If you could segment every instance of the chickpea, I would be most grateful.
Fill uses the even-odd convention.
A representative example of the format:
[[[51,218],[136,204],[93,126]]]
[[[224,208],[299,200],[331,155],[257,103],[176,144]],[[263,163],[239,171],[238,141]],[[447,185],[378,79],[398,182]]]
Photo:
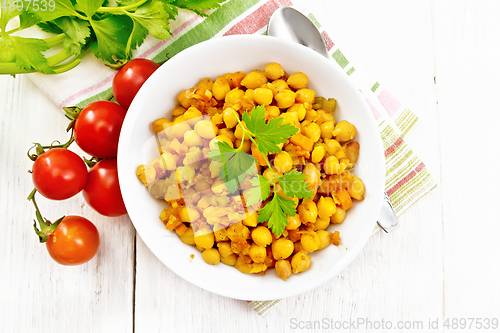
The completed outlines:
[[[334,155],[339,161],[343,159],[347,158],[345,151],[343,149],[339,149]]]
[[[201,229],[196,232],[194,239],[195,245],[200,247],[204,249],[209,249],[213,247],[214,243],[214,233],[210,231],[210,229],[206,228],[208,229]]]
[[[197,117],[198,118],[202,116],[201,110],[200,112],[196,107],[191,107],[187,109],[183,115],[184,120],[187,121],[190,126],[194,126],[198,121]]]
[[[340,165],[338,159],[334,156],[330,156],[325,160],[324,169],[325,173],[329,175],[331,175],[338,174],[340,171]]]
[[[325,149],[323,145],[319,145],[321,146],[316,146],[313,150],[311,157],[311,161],[314,163],[318,163],[322,160],[325,155]]]
[[[346,210],[343,209],[339,207],[337,207],[337,210],[330,218],[331,223],[335,224],[339,224],[342,223],[346,216]]]
[[[223,128],[219,130],[219,135],[229,138],[229,139],[233,144],[236,140],[236,136],[235,138],[233,131],[231,129],[225,128]]]
[[[363,200],[364,198],[365,187],[363,181],[358,177],[354,176],[353,178],[354,178],[350,185],[348,189],[349,195],[353,198],[357,200]]]
[[[221,242],[217,243],[217,246],[221,257],[227,257],[234,253],[231,249],[231,245],[230,242],[223,241],[225,242]]]
[[[250,227],[256,227],[258,223],[258,214],[259,213],[255,212],[254,213],[248,216],[243,219],[242,223],[247,226]]]
[[[287,111],[287,112],[292,113],[297,113],[297,117],[299,121],[305,120],[304,119],[307,111],[303,104],[297,103],[296,103],[290,107]]]
[[[237,123],[236,128],[234,134],[236,138],[241,140],[243,136],[243,131],[239,123],[238,125]],[[243,126],[244,125],[244,121],[242,121]]]
[[[255,263],[263,263],[266,257],[266,248],[258,245],[254,243],[250,247],[249,254],[252,259]]]
[[[245,140],[243,143],[243,149],[242,147],[243,152],[247,153],[247,154],[251,153],[251,141],[249,140]],[[237,149],[238,148],[241,146],[242,142],[240,139],[236,139],[234,143],[234,145]]]
[[[272,82],[273,85],[277,90],[278,91],[274,93],[276,94],[278,92],[287,89],[289,89],[289,86],[286,81],[282,79],[279,79]]]
[[[290,261],[281,259],[276,261],[275,265],[275,269],[277,276],[281,278],[284,282],[289,277],[290,277],[292,273]]]
[[[350,142],[346,145],[345,150],[346,155],[350,162],[351,163],[356,163],[357,160],[359,155],[360,146],[358,142],[352,141],[354,142]]]
[[[284,75],[284,71],[280,64],[274,62],[267,65],[266,66],[264,71],[267,78],[271,80],[276,80],[283,76]]]
[[[298,90],[299,89],[306,88],[308,84],[308,78],[304,73],[300,72],[296,72],[289,77],[287,81],[287,84],[291,87]]]
[[[301,203],[298,207],[298,213],[301,219],[305,222],[309,222],[313,223],[316,221],[318,214],[318,210],[315,202],[311,200],[306,200],[305,202]]]
[[[255,102],[255,90],[253,89],[247,89],[244,94],[244,96],[248,101],[252,103]]]
[[[317,188],[321,182],[321,174],[314,164],[310,163],[308,163],[305,167],[303,173],[306,177],[305,182],[307,183],[309,188],[314,192],[316,192]],[[314,221],[309,221],[312,222]]]
[[[268,120],[276,118],[280,116],[281,112],[279,108],[275,106],[266,106],[265,115],[265,119]]]
[[[184,135],[187,131],[191,130],[191,128],[187,122],[182,122],[174,124],[169,128],[171,133],[174,137],[175,137],[180,140],[182,140],[184,139]]]
[[[253,267],[252,261],[250,257],[247,255],[239,255],[236,261],[235,266],[240,272],[248,274],[250,273]]]
[[[336,140],[342,142],[352,140],[356,134],[356,127],[352,124],[345,120],[341,120],[335,127],[333,134],[334,135]]]
[[[273,91],[267,88],[256,88],[254,94],[254,99],[257,104],[262,105],[269,105],[272,103],[273,99]]]
[[[330,244],[333,234],[330,232],[323,230],[319,230],[318,229],[317,234],[320,240],[320,244],[318,248],[318,250],[321,250],[325,248]]]
[[[150,185],[155,180],[156,176],[156,172],[155,168],[145,165],[141,165],[136,169],[136,174],[139,180],[146,186]]]
[[[230,147],[234,148],[233,142],[232,142],[230,138],[224,135],[218,135],[210,141],[209,146],[212,149],[216,149],[215,142],[226,142]]]
[[[214,232],[215,240],[216,243],[227,241],[229,240],[229,239],[227,235],[227,229],[223,228],[218,229],[214,228]],[[218,226],[217,228],[219,228]]]
[[[238,256],[234,253],[226,257],[222,257],[220,258],[221,262],[229,266],[235,266]]]
[[[212,91],[213,86],[214,82],[211,78],[205,78],[201,80],[200,81],[196,88],[199,89],[205,89],[211,91]]]
[[[176,175],[179,182],[187,182],[193,179],[194,179],[195,173],[195,171],[192,166],[186,165],[187,166],[183,166],[176,169]]]
[[[180,218],[182,222],[193,222],[197,220],[200,216],[199,212],[195,209],[190,207],[189,208],[185,206],[181,209]]]
[[[234,127],[238,124],[238,120],[235,115],[237,115],[237,114],[233,108],[227,107],[223,112],[223,117],[224,123],[225,123],[227,128],[230,129]]]
[[[295,99],[296,93],[290,90],[281,90],[276,94],[275,99],[277,103],[277,105],[280,109],[284,109],[288,108],[294,104],[295,103]]]
[[[228,78],[231,88],[236,88],[241,87],[241,82],[246,75],[246,73],[241,71],[236,71],[238,72],[233,73],[228,76]]]
[[[339,142],[333,139],[326,139],[324,140],[325,144],[325,148],[328,155],[335,155],[336,152],[340,150],[341,150],[341,146]]]
[[[223,123],[223,117],[222,113],[216,113],[211,117],[211,121],[214,126],[222,125]]]
[[[189,245],[193,245],[195,244],[194,237],[194,233],[192,228],[190,227],[189,227],[186,232],[183,233],[180,237],[182,242]]]
[[[330,217],[327,219],[323,219],[320,217],[319,216],[314,224],[314,230],[323,230],[327,228],[330,224]]]
[[[251,235],[252,239],[257,245],[265,247],[266,246],[272,243],[272,237],[271,233],[268,228],[267,228],[263,226],[258,226],[252,230]]]
[[[302,235],[301,240],[301,244],[303,249],[308,252],[310,253],[315,251],[319,248],[320,242],[320,240],[316,232],[312,231],[308,231],[307,233]]]
[[[284,259],[288,258],[293,252],[294,248],[294,245],[292,241],[288,239],[284,238],[279,238],[273,242],[271,247],[272,249],[273,256],[275,260]]]
[[[242,90],[238,88],[234,88],[236,89],[233,89],[229,92],[228,93],[225,98],[225,102],[232,105],[236,104],[245,94],[246,93]]]
[[[296,214],[296,215],[292,217],[290,216],[287,217],[288,221],[287,226],[284,228],[287,230],[295,230],[299,228],[301,224],[301,220],[299,214]]]
[[[213,265],[218,265],[220,261],[221,258],[219,253],[217,249],[211,248],[203,251],[202,256],[203,260],[208,264]]]
[[[320,127],[318,124],[314,123],[311,123],[304,126],[303,125],[302,131],[305,136],[309,138],[314,142],[317,142],[321,136],[321,132]]]
[[[249,89],[255,89],[260,87],[268,82],[268,80],[263,71],[258,70],[254,70],[246,75],[241,82],[242,85]]]
[[[330,197],[321,196],[321,198],[319,199],[317,204],[318,208],[318,214],[320,218],[325,220],[329,220],[330,216],[332,216],[336,211],[336,206],[332,198]]]
[[[170,126],[172,122],[169,120],[165,118],[162,118],[155,120],[152,125],[154,133],[158,133],[162,131]]]
[[[284,173],[288,172],[292,169],[293,165],[293,162],[291,157],[289,153],[285,151],[282,152],[275,155],[274,164],[275,167],[278,172]]]
[[[312,105],[314,103],[315,95],[315,91],[310,89],[304,88],[303,89],[299,89],[296,93],[297,93],[296,98],[296,102],[299,103],[308,103]]]
[[[325,121],[327,122],[323,122],[320,127],[321,133],[321,137],[324,139],[330,139],[333,137],[334,123],[333,121]]]
[[[305,271],[310,268],[311,263],[311,259],[306,253],[302,252],[298,252],[293,256],[291,261],[292,271],[295,274]]]
[[[231,90],[229,83],[227,79],[221,76],[219,76],[214,83],[212,89],[213,97],[217,100],[221,101],[225,99],[226,96]]]
[[[184,143],[189,147],[197,146],[201,146],[202,144],[202,140],[198,133],[194,130],[190,130],[184,133]]]

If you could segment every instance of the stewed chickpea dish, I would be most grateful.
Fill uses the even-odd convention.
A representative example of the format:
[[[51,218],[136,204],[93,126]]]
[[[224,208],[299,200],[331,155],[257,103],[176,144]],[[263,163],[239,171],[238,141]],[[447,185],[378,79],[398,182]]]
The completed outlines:
[[[356,127],[344,119],[337,123],[333,113],[336,106],[336,100],[315,96],[315,91],[308,88],[308,77],[299,71],[288,76],[279,63],[270,63],[262,70],[256,70],[246,73],[240,71],[202,80],[194,87],[183,91],[177,97],[179,103],[172,111],[172,119],[160,118],[151,123],[157,136],[160,155],[147,165],[137,167],[137,176],[155,198],[165,200],[168,204],[160,214],[160,219],[169,231],[175,231],[184,243],[195,246],[201,253],[205,262],[212,265],[222,263],[235,267],[242,272],[265,274],[269,268],[275,268],[276,275],[286,281],[291,275],[306,271],[311,265],[310,253],[326,248],[330,244],[339,245],[341,241],[339,231],[332,232],[325,230],[332,224],[342,223],[353,203],[364,199],[365,188],[361,179],[350,173],[358,158],[360,148],[359,143],[353,140],[356,134]],[[269,150],[261,149],[258,135],[252,132],[248,120],[257,109],[262,112],[261,124],[280,124],[293,130],[288,138]],[[227,179],[229,164],[210,158],[212,152],[223,147],[230,152],[240,152],[253,157],[250,168],[238,178],[238,186],[232,189]],[[292,209],[272,213],[283,215],[283,224],[262,219],[263,208],[274,199],[279,203],[288,202]],[[290,174],[300,181],[306,190],[302,195],[292,195],[297,186],[287,186],[282,181]],[[262,200],[254,202],[261,191],[255,191],[259,179],[270,187],[270,191],[277,199],[262,189]]]

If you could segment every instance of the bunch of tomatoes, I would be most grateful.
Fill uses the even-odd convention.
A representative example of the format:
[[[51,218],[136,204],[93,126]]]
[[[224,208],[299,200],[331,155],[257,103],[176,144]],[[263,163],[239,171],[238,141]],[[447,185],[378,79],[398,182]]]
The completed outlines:
[[[120,216],[127,213],[120,191],[117,169],[117,155],[119,135],[127,110],[138,91],[145,81],[160,65],[146,59],[133,59],[128,63],[115,75],[112,88],[114,96],[118,104],[108,101],[98,101],[90,103],[82,110],[75,108],[65,108],[67,116],[71,121],[67,131],[71,130],[71,139],[64,144],[45,146],[35,143],[36,154],[27,154],[34,162],[31,173],[35,188],[27,198],[34,203],[39,230],[35,224],[34,228],[42,243],[45,243],[49,254],[58,263],[64,265],[77,265],[85,263],[95,256],[99,247],[99,232],[92,222],[82,216],[65,216],[52,223],[42,217],[35,199],[35,194],[39,193],[50,200],[64,200],[72,197],[81,192],[86,202],[101,215],[112,217]],[[67,148],[74,141],[86,153],[92,156],[91,160],[86,160]]]

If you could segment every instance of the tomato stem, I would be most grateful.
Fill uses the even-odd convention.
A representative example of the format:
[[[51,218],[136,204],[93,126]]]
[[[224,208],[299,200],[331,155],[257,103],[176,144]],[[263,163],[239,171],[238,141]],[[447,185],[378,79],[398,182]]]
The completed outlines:
[[[49,237],[63,220],[64,216],[59,219],[54,223],[52,223],[48,220],[44,219],[40,212],[40,211],[35,199],[35,195],[37,191],[35,187],[30,194],[27,199],[32,202],[35,208],[36,212],[36,220],[34,220],[34,225],[33,225],[35,232],[39,237],[40,243],[43,243],[47,241]],[[36,224],[37,220],[40,226],[40,229],[37,228]]]

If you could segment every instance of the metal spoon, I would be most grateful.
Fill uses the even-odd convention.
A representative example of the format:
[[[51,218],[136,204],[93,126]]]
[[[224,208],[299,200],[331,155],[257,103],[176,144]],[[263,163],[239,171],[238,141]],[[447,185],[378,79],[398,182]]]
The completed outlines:
[[[321,35],[315,26],[308,18],[298,11],[291,7],[280,7],[271,16],[268,24],[267,35],[299,43],[316,51],[329,59],[332,59],[328,53],[325,43]],[[378,219],[378,224],[385,232],[389,232],[399,227],[399,223],[397,219],[388,195],[385,192],[384,199]]]

